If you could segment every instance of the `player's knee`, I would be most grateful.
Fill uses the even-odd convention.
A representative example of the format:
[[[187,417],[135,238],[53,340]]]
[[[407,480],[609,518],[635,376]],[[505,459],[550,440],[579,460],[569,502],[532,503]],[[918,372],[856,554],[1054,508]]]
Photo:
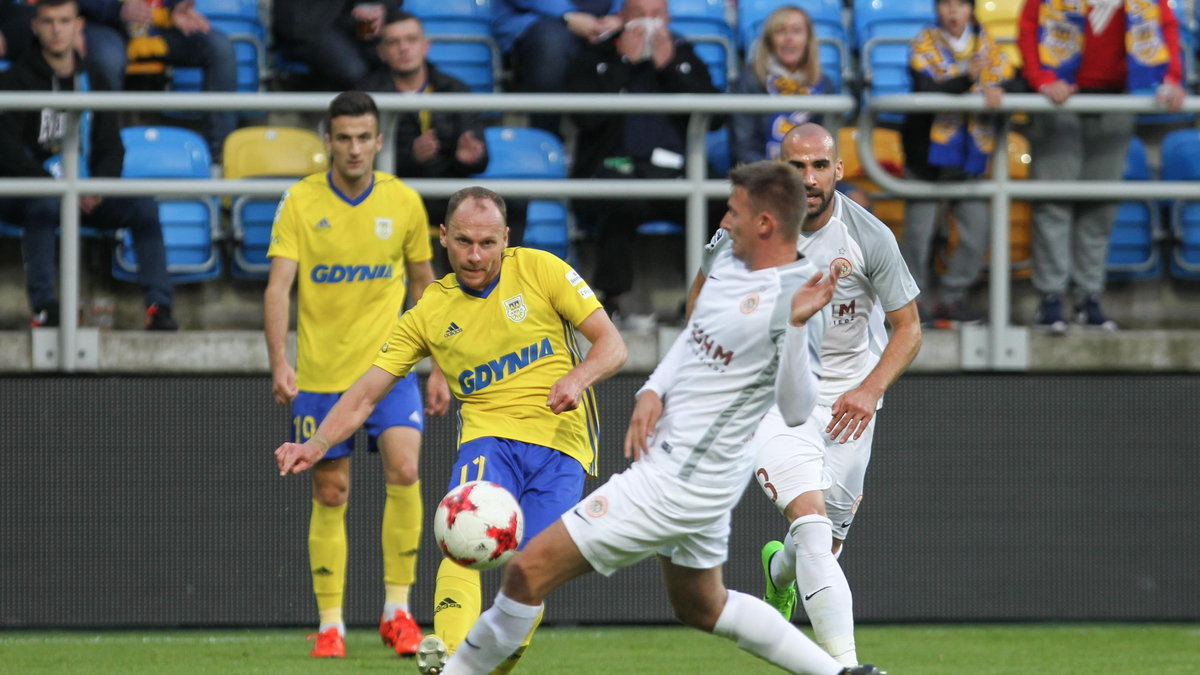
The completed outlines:
[[[419,464],[416,454],[410,457],[406,455],[391,463],[391,466],[385,466],[385,479],[388,484],[406,486],[411,485],[419,479]]]
[[[803,559],[811,559],[830,554],[833,540],[832,533],[832,522],[825,516],[812,514],[800,517],[793,521],[789,531],[797,545],[797,556]]]
[[[505,595],[514,600],[526,604],[535,605],[540,603],[544,595],[539,588],[538,564],[527,552],[521,551],[506,564],[504,572],[503,587]]]
[[[337,476],[314,473],[313,492],[313,498],[322,505],[332,507],[340,506],[346,503],[348,499],[349,485],[347,481],[339,480]]]

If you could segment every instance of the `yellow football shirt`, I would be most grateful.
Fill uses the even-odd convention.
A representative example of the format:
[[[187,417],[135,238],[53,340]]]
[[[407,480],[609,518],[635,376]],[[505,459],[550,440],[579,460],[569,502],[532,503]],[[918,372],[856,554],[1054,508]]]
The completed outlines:
[[[426,213],[420,195],[393,176],[375,171],[371,188],[352,201],[335,188],[328,173],[311,175],[298,182],[282,198],[275,217],[268,256],[288,258],[298,262],[298,340],[297,387],[304,391],[327,393],[344,391],[369,368],[375,352],[402,310],[407,292],[406,263],[428,261],[432,257]]]
[[[453,273],[430,285],[418,305],[401,317],[375,358],[374,365],[402,377],[420,360],[431,353],[445,373],[452,392],[462,402],[459,444],[488,435],[547,446],[575,458],[594,475],[598,422],[594,393],[588,389],[579,408],[556,416],[546,405],[549,389],[582,359],[574,329],[601,306],[591,289],[571,267],[557,257],[543,251],[516,247],[504,250],[500,275],[491,288],[479,293],[459,285]]]

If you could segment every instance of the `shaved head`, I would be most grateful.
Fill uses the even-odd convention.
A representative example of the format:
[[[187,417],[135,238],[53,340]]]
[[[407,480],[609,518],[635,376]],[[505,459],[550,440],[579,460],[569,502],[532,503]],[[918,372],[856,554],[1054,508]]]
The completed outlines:
[[[782,144],[786,147],[790,139],[793,144],[803,142],[816,142],[824,144],[830,151],[831,158],[836,161],[839,156],[836,138],[829,130],[819,124],[810,121],[794,127],[785,134]]]
[[[830,208],[834,199],[836,184],[843,177],[843,165],[839,159],[835,137],[820,124],[806,123],[797,126],[787,132],[782,141],[780,155],[780,160],[794,166],[803,176],[806,192],[807,219],[803,229],[810,231],[821,229],[833,214]]]

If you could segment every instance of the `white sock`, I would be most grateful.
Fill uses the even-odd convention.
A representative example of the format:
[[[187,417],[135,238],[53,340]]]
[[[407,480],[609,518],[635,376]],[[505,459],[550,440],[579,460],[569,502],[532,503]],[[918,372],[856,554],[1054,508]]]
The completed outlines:
[[[812,625],[817,642],[843,665],[857,665],[857,658],[855,646],[852,595],[843,571],[832,554],[832,523],[828,518],[813,514],[799,518],[793,522],[789,533],[796,546],[796,572],[798,591]]]
[[[442,671],[443,675],[485,674],[490,672],[521,646],[525,638],[529,634],[542,610],[543,605],[531,606],[517,602],[509,598],[500,591],[496,597],[491,607],[480,616]]]
[[[339,634],[344,638],[346,632],[344,623],[340,622],[320,623],[318,629],[318,633],[322,633],[331,628],[336,628]]]
[[[396,611],[409,611],[409,605],[406,603],[385,603],[383,610],[383,618],[390,620],[395,617]]]
[[[785,588],[795,582],[796,557],[795,544],[789,531],[783,542],[784,547],[771,558],[770,565],[770,574],[772,582],[777,588]]]
[[[759,599],[730,589],[725,604],[712,633],[735,641],[740,648],[790,672],[811,675],[836,675],[842,671],[842,666],[780,615],[778,611]]]

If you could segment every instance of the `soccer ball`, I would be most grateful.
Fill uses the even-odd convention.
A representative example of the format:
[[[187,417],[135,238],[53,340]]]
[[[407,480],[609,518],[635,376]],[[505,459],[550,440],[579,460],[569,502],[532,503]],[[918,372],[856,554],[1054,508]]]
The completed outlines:
[[[516,499],[503,487],[487,481],[466,482],[452,490],[441,500],[434,517],[434,533],[439,546],[446,557],[456,563],[472,569],[483,570],[501,565],[514,555],[525,531],[523,513]]]

